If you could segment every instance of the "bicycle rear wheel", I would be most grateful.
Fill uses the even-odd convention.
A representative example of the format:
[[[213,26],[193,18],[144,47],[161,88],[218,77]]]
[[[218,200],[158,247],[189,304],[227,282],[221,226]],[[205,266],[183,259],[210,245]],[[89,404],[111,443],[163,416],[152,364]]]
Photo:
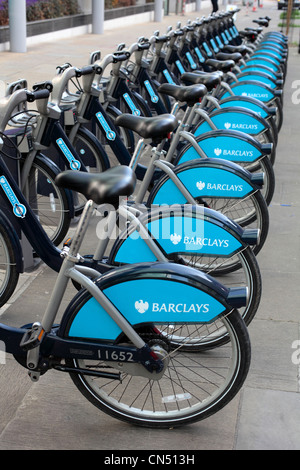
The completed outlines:
[[[249,246],[228,258],[224,257],[208,256],[197,254],[189,255],[185,254],[179,255],[180,262],[206,273],[213,277],[225,286],[229,288],[239,286],[248,288],[248,300],[244,307],[238,310],[247,326],[251,323],[257,311],[260,304],[262,289],[261,275],[256,258],[250,246]],[[223,335],[219,338],[214,335],[215,346],[219,346],[224,339]]]
[[[266,240],[269,228],[269,216],[267,204],[259,190],[243,199],[219,198],[202,198],[198,200],[198,203],[205,205],[204,206],[222,213],[235,222],[244,228],[254,228],[260,230],[260,237],[258,243],[252,247],[254,253],[257,255],[262,248]]]
[[[175,349],[172,342],[168,342],[167,336],[148,334],[147,341],[150,345],[156,344],[161,345],[168,350],[168,365],[163,376],[158,380],[154,380],[124,372],[120,376],[120,380],[115,380],[89,375],[96,371],[119,372],[120,367],[111,362],[82,360],[65,360],[68,366],[79,369],[84,368],[88,369],[90,374],[85,374],[80,371],[70,373],[72,380],[81,393],[96,407],[113,417],[126,422],[145,427],[167,428],[191,423],[204,419],[218,411],[231,401],[243,384],[249,370],[251,350],[249,336],[245,324],[237,311],[233,310],[228,316],[220,318],[209,325],[210,336],[213,329],[217,330],[221,327],[226,329],[228,337],[228,342],[220,348],[206,349],[205,354],[199,350],[191,352],[183,349],[180,343]],[[208,325],[194,325],[188,324],[186,328],[186,342],[190,344],[195,334],[199,343],[201,336],[204,342],[207,335]]]

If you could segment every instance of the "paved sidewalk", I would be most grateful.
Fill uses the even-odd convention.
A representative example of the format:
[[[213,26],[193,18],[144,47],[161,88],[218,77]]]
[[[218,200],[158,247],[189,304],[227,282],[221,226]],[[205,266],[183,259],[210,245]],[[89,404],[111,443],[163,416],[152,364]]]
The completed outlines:
[[[291,47],[285,89],[284,122],[280,133],[275,166],[276,180],[276,190],[270,209],[270,230],[267,242],[258,258],[263,280],[263,295],[259,310],[249,329],[252,343],[252,360],[250,372],[242,391],[228,406],[207,420],[183,428],[160,431],[136,428],[120,422],[98,411],[80,395],[67,375],[49,372],[35,384],[30,381],[25,370],[9,357],[5,366],[0,366],[0,450],[103,450],[107,451],[126,450],[180,450],[190,452],[200,450],[298,450],[300,446],[300,425],[299,365],[292,363],[293,343],[299,339],[299,291],[300,269],[299,230],[300,226],[299,145],[299,106],[293,82],[300,79],[300,58],[297,47]],[[71,39],[31,46],[26,54],[20,54],[5,52],[0,54],[0,79],[10,82],[19,78],[26,78],[30,87],[36,81],[54,78],[56,66],[67,61],[79,66],[86,65],[89,53],[99,48],[103,55],[113,51],[116,45],[125,40],[128,45],[142,35],[150,35],[157,29],[164,32],[169,24],[175,25],[177,21],[209,14],[211,7],[206,1],[202,12],[164,18],[162,23],[137,24],[127,29],[125,25],[118,30],[106,31],[102,36],[86,35]],[[36,271],[22,275],[20,287],[9,304],[0,311],[2,322],[17,326],[40,319],[54,283],[55,274],[43,264]],[[239,29],[252,24],[252,19],[266,15],[272,17],[271,28],[277,30],[279,14],[275,0],[265,0],[263,8],[253,12],[251,8],[242,7],[237,19]],[[74,294],[76,290],[70,287],[64,306]]]

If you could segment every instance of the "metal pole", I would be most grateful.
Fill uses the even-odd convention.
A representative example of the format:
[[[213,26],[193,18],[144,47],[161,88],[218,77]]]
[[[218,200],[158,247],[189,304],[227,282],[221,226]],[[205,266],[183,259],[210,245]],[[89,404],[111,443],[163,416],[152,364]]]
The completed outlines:
[[[293,6],[293,2],[292,0],[288,0],[288,4],[286,20],[286,33],[285,33],[288,37],[290,27],[290,23],[291,17]]]
[[[163,0],[155,0],[155,3],[154,8],[155,6],[154,15],[154,21],[157,22],[161,22],[162,20],[162,16]]]
[[[104,0],[92,0],[92,33],[95,34],[103,34],[104,30]]]
[[[13,52],[21,52],[23,53],[27,51],[26,42],[27,33],[26,30],[26,0],[9,0],[9,22],[10,44],[10,50]]]
[[[200,11],[201,9],[201,0],[196,0],[196,11]]]

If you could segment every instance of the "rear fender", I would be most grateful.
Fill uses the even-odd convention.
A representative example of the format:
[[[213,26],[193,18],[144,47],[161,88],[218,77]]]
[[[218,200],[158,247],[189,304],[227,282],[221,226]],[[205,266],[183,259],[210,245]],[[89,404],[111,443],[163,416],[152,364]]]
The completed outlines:
[[[270,127],[266,120],[253,111],[237,106],[232,108],[217,109],[210,114],[209,117],[218,130],[236,130],[254,136],[259,134],[262,132],[270,129]],[[197,137],[205,132],[211,131],[212,129],[209,123],[204,120],[199,124],[192,134]],[[244,87],[243,86],[245,82],[242,84],[235,84],[238,86]],[[227,94],[223,95],[224,99]]]
[[[196,141],[201,149],[208,158],[217,158],[238,163],[247,163],[256,161],[264,155],[268,155],[271,153],[273,144],[262,144],[250,135],[238,131],[228,130],[218,130],[214,131],[210,131],[198,136]],[[193,146],[188,144],[187,146],[183,148],[175,162],[176,166],[191,160],[199,159],[199,155],[197,151]]]
[[[252,174],[235,163],[215,158],[211,159],[203,159],[195,160],[178,165],[173,170],[177,177],[189,192],[192,197],[197,200],[205,197],[214,198],[231,198],[242,199],[261,188],[263,181],[263,173]],[[152,190],[147,201],[147,206],[158,205],[187,204],[186,198],[172,180],[165,174],[157,183]]]
[[[140,216],[139,220],[147,230],[148,239],[157,246],[163,255],[168,259],[176,259],[176,255],[187,254],[192,255],[197,254],[205,256],[224,257],[230,257],[248,245],[257,244],[259,239],[259,230],[243,229],[237,224],[220,213],[208,208],[187,205],[181,206],[175,206],[156,208]],[[108,262],[111,265],[154,261],[158,260],[155,253],[148,244],[135,225],[131,223],[119,236],[113,245]]]
[[[178,323],[210,323],[221,315],[225,315],[238,305],[246,304],[247,298],[247,290],[242,288],[228,289],[209,276],[188,267],[170,263],[145,263],[119,268],[101,277],[96,284],[106,297],[130,324],[135,327],[143,327],[143,325],[164,324],[170,323],[174,325]],[[117,342],[122,338],[123,334],[120,328],[106,311],[101,306],[86,290],[81,290],[71,302],[63,316],[58,335],[64,337],[98,339]]]

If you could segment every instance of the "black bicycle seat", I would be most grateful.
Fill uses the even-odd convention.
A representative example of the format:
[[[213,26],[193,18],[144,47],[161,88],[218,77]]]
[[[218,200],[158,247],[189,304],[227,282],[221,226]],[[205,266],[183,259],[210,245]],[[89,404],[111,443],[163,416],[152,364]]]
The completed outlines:
[[[252,50],[245,45],[225,45],[222,51],[230,53],[239,53],[243,56],[244,56],[248,53],[251,54]]]
[[[257,25],[268,27],[269,25],[269,21],[267,19],[263,18],[259,18],[259,19],[252,20],[253,22],[259,24]]]
[[[158,89],[159,92],[171,96],[177,100],[181,102],[187,103],[188,106],[193,106],[197,102],[199,102],[199,99],[203,97],[207,93],[207,89],[205,85],[201,84],[195,84],[187,86],[185,85],[182,86],[174,84],[165,83],[160,85]]]
[[[242,54],[238,53],[239,52],[233,53],[228,53],[218,52],[220,53],[216,54],[216,58],[219,60],[232,60],[237,63],[242,57]]]
[[[130,129],[134,131],[144,138],[149,138],[163,140],[161,139],[167,138],[169,133],[174,131],[178,125],[178,122],[175,116],[170,114],[164,114],[152,117],[146,117],[138,116],[130,114],[122,114],[116,118],[115,123],[118,126],[124,127]]]
[[[195,71],[197,72],[186,72],[182,74],[180,78],[183,83],[188,84],[192,83],[193,84],[204,84],[208,91],[210,91],[214,88],[221,82],[221,78],[222,78],[219,73],[211,72]]]
[[[118,205],[120,196],[130,196],[135,189],[136,179],[135,173],[128,166],[118,166],[107,170],[102,173],[92,173],[77,171],[67,170],[58,174],[55,179],[57,186],[66,188],[83,194],[88,200],[92,200],[97,204],[108,203],[116,206]]]
[[[215,69],[215,70],[219,70],[225,73],[229,71],[235,66],[235,62],[232,60],[221,60],[213,59],[209,59],[204,63],[209,66]]]

